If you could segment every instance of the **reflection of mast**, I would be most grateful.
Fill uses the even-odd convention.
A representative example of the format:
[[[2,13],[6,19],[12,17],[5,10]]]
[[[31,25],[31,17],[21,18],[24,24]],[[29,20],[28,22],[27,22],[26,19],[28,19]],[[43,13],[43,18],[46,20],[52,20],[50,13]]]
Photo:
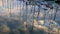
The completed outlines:
[[[28,29],[28,21],[27,23],[28,16],[27,18],[28,14],[28,4],[27,6],[28,2],[27,0],[22,0],[25,2],[26,6],[26,23],[23,24],[25,24],[26,32],[25,34],[29,34]],[[23,2],[23,4],[24,4],[24,3]],[[24,19],[25,19],[25,18],[24,17]]]
[[[44,8],[44,23],[45,25],[46,15],[46,10],[48,10]]]
[[[39,20],[40,8],[40,3],[38,6],[38,10],[37,21]]]
[[[26,3],[26,29],[27,27],[27,8],[28,10],[27,5],[27,1],[25,1]]]
[[[31,33],[33,33],[34,24],[34,20],[35,8],[35,2],[33,0],[33,5],[32,3],[33,9],[32,7],[33,11],[32,13],[33,13],[32,17],[33,19],[32,26]]]
[[[9,15],[8,14],[10,13],[7,12],[7,18]],[[7,4],[8,4],[8,0],[7,0]],[[7,7],[8,7],[8,6],[7,5]]]
[[[47,21],[46,16],[47,18],[46,14],[48,9],[44,8],[43,7],[44,11],[44,22],[43,26],[45,26],[46,21],[45,23],[46,19]]]
[[[7,9],[4,9],[8,11],[7,12],[6,17],[9,17],[10,16],[9,7],[8,5],[4,5],[4,7]],[[8,0],[4,1],[8,4],[9,1]],[[3,3],[3,0],[2,1]]]
[[[20,3],[20,15],[19,18],[20,16],[19,20],[21,20],[21,0]]]
[[[54,24],[50,21],[49,27],[50,29],[50,34],[53,32],[51,32],[52,30],[52,25],[50,24]],[[51,14],[51,18],[52,20],[52,16],[53,8],[50,8],[50,10],[52,10]]]
[[[60,28],[59,30],[60,27],[58,27],[58,34],[60,34]],[[60,9],[56,9],[59,10],[60,12]]]
[[[27,8],[28,10],[27,5],[27,1],[23,0],[23,20],[25,21],[25,20],[24,16],[24,12],[25,12],[26,18],[26,22],[25,22],[24,23],[26,29],[27,27]],[[25,2],[26,8],[26,12],[24,11],[24,4]]]
[[[9,13],[9,17],[11,17],[11,2],[10,5],[8,8]],[[7,0],[8,2],[9,4],[9,1]]]
[[[58,8],[57,6],[56,9],[53,20],[55,21],[56,17],[58,10],[57,12]],[[58,29],[58,34],[59,34],[59,27]]]
[[[34,3],[33,6],[34,4],[33,11],[34,9],[33,14],[33,23],[32,24],[34,28],[34,20],[35,8],[35,2],[32,3]]]
[[[17,3],[17,12],[18,10],[18,1]],[[17,15],[16,16],[18,19]]]
[[[55,21],[57,12],[57,8],[58,8],[57,6],[54,16],[52,15],[52,12],[51,13],[51,19],[52,19]],[[49,28],[50,26],[50,34],[53,33],[51,32],[53,27],[52,26],[53,23],[50,21]],[[53,7],[50,7],[50,10],[53,10]],[[54,17],[52,18],[52,17],[52,16]]]
[[[32,1],[29,1],[29,4],[30,4],[30,2],[31,2],[31,13],[30,14],[33,14],[33,5],[32,5]],[[31,28],[31,34],[33,32],[33,21],[32,21],[31,26],[32,26],[32,28]],[[33,18],[33,15],[30,17]],[[32,19],[33,20],[33,19]]]
[[[53,20],[55,21],[57,12],[58,8],[57,6],[55,13]]]
[[[26,1],[23,0],[23,16],[24,16],[24,2]],[[24,20],[24,17],[23,18],[22,16],[23,20]],[[23,21],[23,22],[24,22],[25,21]]]

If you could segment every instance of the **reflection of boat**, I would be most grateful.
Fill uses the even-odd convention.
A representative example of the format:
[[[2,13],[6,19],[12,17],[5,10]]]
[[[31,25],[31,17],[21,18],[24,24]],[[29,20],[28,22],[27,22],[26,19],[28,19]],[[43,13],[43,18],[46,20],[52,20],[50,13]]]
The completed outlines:
[[[45,24],[43,22],[44,22],[44,20],[39,20],[39,21],[41,25],[38,24],[38,22],[36,20],[34,20],[34,27],[38,29],[43,29],[44,31],[46,31],[46,32],[55,31],[56,32],[60,31],[58,26],[57,26],[58,24],[55,21],[51,20],[45,22]],[[52,28],[52,30],[48,28]],[[47,28],[46,26],[48,26]],[[43,23],[43,24],[42,23]],[[44,24],[44,25],[43,24]]]
[[[57,3],[59,6],[60,4],[60,0],[58,0],[54,2]]]
[[[52,20],[38,20],[38,23],[35,19],[34,22],[34,26],[37,25],[38,26],[42,25],[49,26],[50,24],[53,25],[57,26],[58,24],[54,21]],[[45,21],[45,23],[43,22]]]

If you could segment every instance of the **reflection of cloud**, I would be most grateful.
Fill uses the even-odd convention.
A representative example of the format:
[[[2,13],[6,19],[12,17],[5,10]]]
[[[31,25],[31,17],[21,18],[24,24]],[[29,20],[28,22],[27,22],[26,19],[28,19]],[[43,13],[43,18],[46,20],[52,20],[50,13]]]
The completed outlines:
[[[53,26],[53,25],[57,25],[57,23],[54,21],[53,20],[48,20],[48,22],[46,21],[45,24],[47,24],[47,25],[44,25],[44,26],[49,26],[49,24],[54,24],[52,25],[54,28],[55,26]],[[36,20],[34,20],[34,25],[37,25],[37,27],[41,25],[38,25],[40,23],[42,25],[44,24],[44,20],[40,20],[38,22]],[[40,22],[38,23],[38,22]],[[48,23],[50,23],[48,24]]]
[[[54,24],[57,25],[58,25],[55,21],[51,20],[48,21]]]
[[[54,31],[54,32],[52,32],[54,34],[55,33],[55,34],[58,34],[58,31],[60,31],[60,30],[58,30],[58,26],[55,27],[54,25],[57,25],[55,21],[51,20],[48,21],[50,25],[51,24],[51,21],[54,25],[52,25],[52,27],[51,26],[52,30],[49,29],[50,26],[47,24],[47,22],[45,22],[47,24],[48,27],[46,27],[45,25],[42,26],[42,25],[38,25],[38,22],[36,20],[34,20],[34,27],[38,28],[38,29],[43,29],[44,31],[49,32],[49,31]],[[44,20],[39,20],[40,24],[44,24]],[[53,28],[52,27],[53,27]]]
[[[37,21],[35,19],[34,21],[34,27],[41,29],[42,29],[47,32],[48,32],[48,28],[44,27],[46,26],[37,25]],[[43,24],[43,20],[41,20],[40,23]]]
[[[7,25],[3,24],[2,26],[3,32],[10,32],[10,29]]]
[[[10,14],[11,13],[14,17],[14,15],[19,16],[20,10],[20,8],[19,7],[15,7],[12,9],[7,8],[3,9],[3,10],[7,13],[5,14],[9,16]]]
[[[53,32],[54,31],[58,32],[58,28],[54,27],[56,28],[53,28]]]
[[[44,24],[44,20],[40,20],[38,21],[42,26]]]
[[[4,5],[3,4],[1,0],[0,2],[0,6]]]
[[[44,14],[42,13],[40,13],[39,17],[44,17]]]

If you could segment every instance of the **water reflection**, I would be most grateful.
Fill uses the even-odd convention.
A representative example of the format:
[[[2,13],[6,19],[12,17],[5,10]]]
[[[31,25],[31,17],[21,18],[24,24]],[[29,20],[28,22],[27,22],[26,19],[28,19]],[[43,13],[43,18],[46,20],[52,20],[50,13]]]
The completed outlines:
[[[47,5],[46,6],[47,2],[40,2],[43,4],[41,4],[37,2],[38,3],[34,2],[29,2],[31,3],[30,5],[28,1],[26,5],[26,2],[14,0],[12,1],[13,0],[6,1],[8,0],[2,0],[4,1],[1,0],[0,3],[1,4],[0,7],[1,7],[0,10],[0,34],[59,34],[60,32],[60,27],[59,29],[60,25],[59,26],[60,19],[59,21],[60,17],[59,19],[60,16],[59,15],[60,11],[59,13],[58,8],[56,8],[56,6],[49,4],[49,6]],[[53,6],[53,8],[48,7],[51,6]],[[53,2],[52,4],[54,4]],[[35,3],[36,3],[36,4],[35,5]],[[46,3],[46,4],[45,5],[45,3]],[[57,11],[57,12],[56,13],[56,11]]]

